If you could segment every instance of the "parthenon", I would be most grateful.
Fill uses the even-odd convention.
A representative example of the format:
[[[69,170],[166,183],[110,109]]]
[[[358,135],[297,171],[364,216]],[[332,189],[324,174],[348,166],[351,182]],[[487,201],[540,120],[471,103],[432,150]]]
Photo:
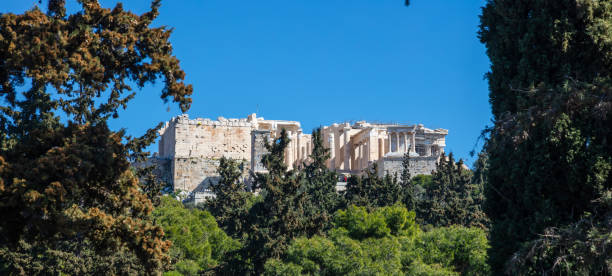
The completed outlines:
[[[241,161],[243,180],[249,182],[250,172],[266,172],[260,161],[262,156],[267,153],[264,143],[278,138],[282,129],[286,129],[290,142],[285,153],[285,162],[290,170],[308,162],[312,147],[311,134],[304,134],[298,121],[268,120],[253,114],[241,119],[228,119],[220,117],[216,120],[198,118],[189,120],[188,115],[184,114],[173,118],[160,130],[159,152],[152,161],[157,165],[159,174],[177,190],[192,192],[205,191],[211,183],[218,181],[217,167],[219,158],[226,157]],[[327,164],[330,169],[347,174],[359,174],[376,164],[380,175],[401,173],[403,157],[407,154],[410,159],[410,171],[412,175],[432,173],[445,146],[445,137],[449,132],[444,129],[428,129],[421,125],[389,124],[371,123],[361,121],[354,123],[343,123],[322,127],[322,131],[324,146],[330,149],[331,157]]]

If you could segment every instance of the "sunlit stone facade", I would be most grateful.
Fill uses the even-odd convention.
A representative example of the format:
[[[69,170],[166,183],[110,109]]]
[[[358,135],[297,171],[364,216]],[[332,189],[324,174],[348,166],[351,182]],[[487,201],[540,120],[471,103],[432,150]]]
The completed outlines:
[[[437,162],[446,145],[444,140],[449,131],[442,129],[429,129],[420,124],[414,125],[371,123],[361,121],[353,124],[345,123],[323,127],[324,145],[330,149],[331,157],[328,163],[328,167],[344,173],[358,174],[367,168],[371,168],[373,164],[377,164],[379,175],[401,173],[398,169],[397,162],[401,163],[404,156],[408,155],[412,161],[410,165],[411,174],[430,174],[435,168]]]
[[[163,178],[172,183],[174,189],[190,192],[206,192],[210,184],[218,181],[217,167],[222,156],[240,161],[243,180],[249,184],[251,172],[265,172],[260,158],[267,153],[264,143],[278,138],[282,129],[287,131],[290,141],[285,153],[285,162],[290,170],[308,162],[312,147],[311,135],[303,133],[299,122],[280,120],[266,120],[251,113],[247,118],[237,119],[228,119],[220,117],[215,120],[198,118],[190,120],[187,114],[172,118],[160,131],[159,152],[152,162],[156,162]],[[411,175],[428,174],[433,170],[445,146],[445,137],[449,132],[444,129],[428,129],[421,125],[383,124],[362,121],[353,124],[347,123],[335,124],[321,128],[325,146],[330,149],[331,158],[328,162],[328,167],[341,173],[358,174],[377,163],[378,175],[401,174],[401,163],[405,155],[409,155]]]

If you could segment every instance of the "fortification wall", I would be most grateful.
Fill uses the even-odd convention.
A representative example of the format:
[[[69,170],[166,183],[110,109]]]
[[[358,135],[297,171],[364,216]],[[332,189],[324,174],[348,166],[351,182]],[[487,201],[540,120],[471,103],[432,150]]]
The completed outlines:
[[[209,189],[210,185],[218,183],[220,177],[217,171],[219,164],[219,159],[215,159],[200,157],[191,157],[187,158],[174,158],[172,172],[173,170],[173,176],[174,190],[180,190],[190,192],[203,192]],[[248,182],[249,174],[249,162],[245,160],[239,161],[240,163],[239,167],[242,173],[241,177],[243,182]]]
[[[173,121],[167,122],[163,128],[159,130],[160,137],[160,141],[158,145],[158,156],[164,158],[168,158],[174,156],[175,152],[174,151],[176,142],[175,135],[175,123],[174,119]]]
[[[242,163],[241,167],[244,180],[249,177],[248,173],[251,157],[251,132],[257,125],[256,119],[227,119],[220,117],[216,120],[198,118],[190,120],[187,114],[170,119],[160,131],[159,160],[166,159],[168,164],[163,167],[168,171],[175,190],[182,190],[190,192],[200,192],[208,189],[210,184],[217,183],[219,179],[217,171],[220,157],[230,158]]]
[[[209,119],[200,119],[190,120],[184,117],[179,117],[174,126],[175,136],[174,158],[205,157],[213,159],[224,157],[240,160],[250,160],[251,148],[251,132],[254,128],[253,124],[245,119],[226,119],[220,116],[216,122]]]
[[[261,172],[267,172],[266,168],[263,165],[261,161],[262,157],[269,152],[265,147],[265,143],[272,143],[270,136],[270,131],[253,131],[251,136],[252,138],[252,150],[251,157],[252,155],[251,166],[254,173]]]
[[[264,145],[266,140],[271,141],[278,137],[282,129],[286,129],[290,142],[285,152],[285,162],[289,169],[299,167],[308,162],[312,147],[312,135],[303,133],[299,122],[280,120],[266,120],[253,114],[241,119],[227,119],[219,116],[217,120],[199,118],[190,120],[187,114],[172,118],[160,131],[159,160],[160,174],[174,184],[174,189],[192,192],[203,192],[220,179],[217,170],[221,156],[242,162],[243,179],[248,184],[250,167],[255,172],[267,172],[260,160],[267,151]],[[376,124],[361,121],[353,124],[345,123],[324,127],[322,132],[324,145],[330,149],[329,168],[343,172],[357,174],[374,163],[378,164],[380,175],[401,173],[403,154],[411,153],[410,171],[412,175],[429,174],[435,169],[440,154],[445,146],[445,137],[449,131],[442,129],[428,129],[421,125]]]
[[[411,176],[420,175],[418,174],[430,175],[436,168],[439,157],[435,156],[420,156],[416,157],[410,157],[409,169]],[[403,170],[403,156],[384,157],[378,161],[378,176],[383,177],[387,174],[393,175],[397,174],[398,178],[402,174]]]

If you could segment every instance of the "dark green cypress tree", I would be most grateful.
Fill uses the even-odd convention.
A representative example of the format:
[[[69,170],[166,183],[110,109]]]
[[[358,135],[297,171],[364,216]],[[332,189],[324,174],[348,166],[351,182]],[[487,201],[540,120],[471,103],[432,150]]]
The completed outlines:
[[[473,199],[478,196],[477,186],[472,183],[472,175],[470,171],[465,168],[462,160],[456,162],[451,152],[448,157],[443,154],[441,157],[436,170],[432,176],[432,183],[425,190],[425,195],[423,201],[420,205],[417,215],[421,215],[424,224],[429,224],[437,227],[441,226],[460,225],[468,227],[477,227],[486,228],[487,221],[479,202]]]
[[[216,197],[206,201],[203,207],[211,213],[216,219],[220,227],[229,235],[236,238],[239,238],[246,234],[244,227],[248,212],[249,206],[249,199],[252,197],[250,193],[246,191],[246,185],[240,181],[241,172],[237,161],[223,157],[220,160],[218,170],[220,177],[219,182],[210,186],[211,190]]]
[[[367,191],[369,187],[366,187],[365,183],[363,178],[358,176],[350,176],[347,181],[346,189],[344,193],[344,202],[346,206],[342,207],[346,207],[350,205],[363,206],[369,206],[369,200],[367,195]]]
[[[452,184],[453,172],[451,162],[454,161],[451,153],[448,157],[448,161],[443,153],[440,158],[436,170],[432,176],[432,182],[430,186],[426,188],[425,194],[421,209],[425,213],[420,214],[425,225],[429,224],[433,226],[446,226],[450,224],[447,221],[449,214],[448,197],[451,197],[450,192],[450,187]]]
[[[402,192],[401,193],[403,197],[403,202],[406,207],[409,211],[415,211],[417,203],[416,190],[415,184],[412,181],[412,177],[409,170],[410,164],[410,158],[408,153],[406,153],[403,158],[402,165],[401,183],[401,188]]]
[[[305,174],[303,185],[308,198],[305,208],[305,214],[307,218],[308,226],[308,236],[320,233],[331,226],[333,215],[339,207],[340,199],[335,187],[338,180],[338,174],[328,169],[325,163],[330,157],[329,149],[324,147],[320,128],[314,130],[312,134],[313,150],[310,156],[310,163],[306,165],[302,173]]]
[[[470,189],[471,189],[470,196],[473,202],[469,208],[469,212],[472,216],[472,226],[478,227],[484,229],[490,229],[490,220],[484,211],[485,195],[484,187],[488,182],[488,156],[484,150],[483,152],[479,153],[478,157],[473,166],[473,171]]]
[[[605,221],[609,208],[601,203],[612,187],[612,133],[611,100],[612,46],[610,35],[612,31],[612,1],[580,0],[489,1],[482,10],[479,37],[486,47],[491,61],[491,71],[487,74],[494,122],[486,147],[489,159],[488,178],[485,187],[486,200],[485,209],[492,222],[490,260],[491,267],[496,274],[503,274],[505,265],[525,243],[539,238],[547,229],[565,227],[581,220],[588,213],[597,217],[596,221]],[[544,270],[532,270],[533,274],[553,273],[561,267],[552,265]],[[563,256],[547,255],[552,259]],[[600,263],[593,266],[606,267]]]
[[[263,199],[253,205],[249,212],[246,223],[247,236],[242,249],[238,253],[239,259],[230,260],[228,264],[224,265],[222,273],[243,274],[262,274],[265,262],[268,258],[280,258],[293,238],[307,234],[309,230],[308,218],[305,213],[307,195],[303,187],[304,175],[294,170],[288,171],[284,162],[285,158],[285,150],[290,141],[284,128],[280,136],[275,142],[265,145],[270,153],[263,156],[262,161],[269,173],[258,173],[255,177],[254,187],[261,190]]]
[[[382,178],[378,176],[378,169],[376,164],[373,164],[373,166],[363,171],[362,175],[358,176],[351,176],[348,180],[347,185],[347,189],[345,193],[345,201],[347,205],[351,205],[371,207],[381,207],[394,205],[394,204],[402,199],[401,191],[401,187],[395,176],[386,175]]]

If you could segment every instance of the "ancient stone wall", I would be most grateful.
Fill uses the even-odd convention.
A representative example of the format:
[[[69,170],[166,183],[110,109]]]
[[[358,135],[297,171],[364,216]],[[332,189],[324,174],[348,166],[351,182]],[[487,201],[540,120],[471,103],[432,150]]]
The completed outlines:
[[[262,157],[269,152],[266,148],[264,144],[271,142],[270,137],[270,131],[252,131],[252,141],[251,146],[252,150],[251,159],[251,167],[254,173],[261,172],[267,172],[266,168],[263,165],[261,161]]]
[[[189,119],[188,115],[184,114],[173,118],[160,129],[160,137],[158,159],[168,160],[169,174],[175,190],[183,190],[189,192],[201,192],[207,190],[210,184],[218,182],[219,176],[217,172],[220,157],[224,157],[236,160],[243,163],[243,178],[249,186],[249,170],[253,165],[255,173],[265,171],[260,161],[263,154],[268,153],[264,145],[266,140],[272,142],[280,133],[281,129],[286,129],[291,140],[286,153],[287,157],[287,165],[291,167],[304,161],[311,151],[310,135],[302,133],[299,122],[276,120],[266,120],[262,117],[258,118],[255,113],[241,119],[227,119],[219,116],[217,120],[205,119],[201,118]]]
[[[192,157],[188,158],[175,158],[172,163],[173,165],[173,176],[174,190],[178,190],[190,192],[203,192],[209,189],[210,185],[218,183],[220,177],[217,171],[219,164],[219,159],[215,159],[200,157]],[[243,182],[248,182],[250,165],[246,160],[239,160],[240,164],[239,169],[240,167],[242,173],[241,177]]]
[[[420,124],[407,125],[401,124],[369,123],[365,121],[360,121],[353,124],[346,123],[327,126],[323,128],[324,145],[330,149],[330,159],[327,164],[328,168],[345,173],[359,174],[384,158],[401,157],[408,153],[412,157],[432,157],[435,161],[445,149],[445,137],[449,132],[444,129],[429,129]]]
[[[205,192],[210,184],[218,182],[219,177],[217,170],[220,157],[226,157],[242,162],[242,178],[249,185],[249,171],[252,167],[253,172],[266,172],[260,159],[268,152],[265,146],[266,141],[270,142],[279,137],[282,129],[286,130],[290,141],[285,152],[285,163],[289,169],[298,168],[309,162],[309,156],[312,151],[312,135],[303,133],[298,121],[266,120],[253,114],[241,119],[228,119],[220,117],[216,120],[198,118],[192,120],[185,114],[171,119],[160,131],[159,153],[157,157],[161,175],[173,185],[175,190],[181,190],[189,192]],[[442,129],[428,129],[421,125],[406,125],[371,123],[361,121],[353,124],[345,123],[322,127],[323,144],[330,149],[330,160],[327,165],[331,169],[342,173],[359,174],[374,164],[378,164],[381,176],[387,173],[401,173],[402,156],[407,153],[411,156],[411,174],[429,174],[435,169],[437,161],[445,146],[445,137],[449,131]]]
[[[160,141],[158,145],[158,156],[164,158],[173,157],[175,154],[174,150],[176,143],[175,132],[176,120],[173,119],[172,121],[166,122],[164,127],[159,131],[160,135]]]
[[[164,141],[164,152],[172,153],[174,154],[160,154],[160,156],[187,157],[198,157],[217,158],[226,157],[238,160],[244,159],[249,160],[251,152],[251,130],[253,130],[253,124],[245,119],[226,119],[220,116],[216,122],[209,119],[197,119],[191,120],[185,115],[174,118],[169,124],[168,129],[163,130],[162,138]],[[170,141],[174,138],[174,150],[166,150],[167,145],[166,140]],[[165,137],[167,132],[168,138]]]
[[[433,156],[420,156],[416,157],[410,157],[409,165],[409,169],[411,176],[419,175],[420,174],[429,175],[436,169],[438,160],[440,158]],[[403,171],[403,157],[399,156],[393,156],[389,157],[385,157],[378,161],[378,176],[383,177],[387,174],[394,176],[395,175],[400,176]]]

